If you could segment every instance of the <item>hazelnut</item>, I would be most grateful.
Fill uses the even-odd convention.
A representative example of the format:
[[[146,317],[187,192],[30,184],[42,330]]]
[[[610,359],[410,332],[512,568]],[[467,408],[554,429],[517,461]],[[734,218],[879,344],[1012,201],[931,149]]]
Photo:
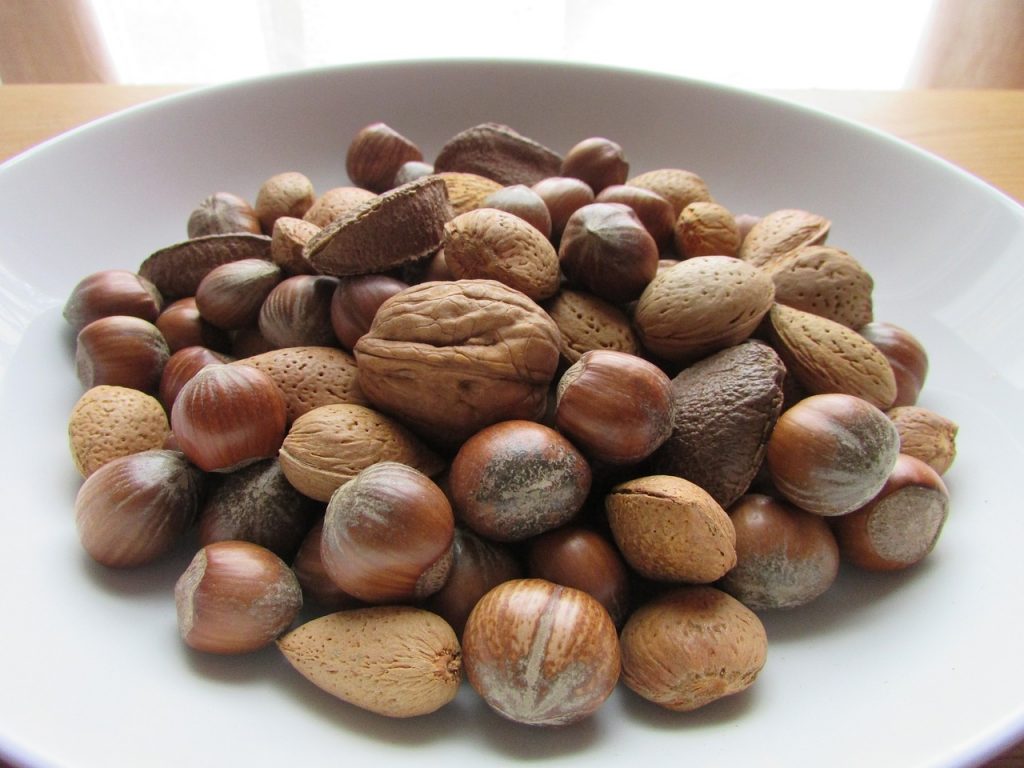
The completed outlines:
[[[407,162],[424,160],[422,152],[413,142],[384,123],[378,122],[365,127],[356,134],[349,146],[346,158],[346,170],[349,177],[354,184],[378,193],[391,189],[398,170]]]
[[[765,495],[750,494],[740,498],[728,511],[736,532],[737,563],[717,585],[753,610],[791,608],[807,604],[828,590],[836,579],[840,558],[835,538],[825,519]]]
[[[277,219],[283,217],[302,218],[315,201],[314,187],[310,179],[300,172],[290,171],[276,174],[264,181],[260,187],[254,205],[254,210],[260,222],[262,231],[267,234],[271,234]]]
[[[221,329],[235,330],[256,325],[264,299],[282,279],[282,270],[277,264],[260,259],[242,259],[216,267],[203,278],[194,297],[197,309],[204,320]]]
[[[627,180],[625,184],[651,190],[670,202],[673,207],[673,215],[676,219],[685,207],[694,202],[703,201],[711,201],[711,196],[706,183],[699,175],[691,171],[675,168],[662,168],[642,173]]]
[[[546,203],[551,220],[551,241],[556,244],[560,241],[564,229],[571,215],[581,207],[594,202],[594,193],[590,186],[581,180],[562,176],[556,176],[543,179],[533,184],[531,188]]]
[[[153,283],[137,274],[126,270],[112,269],[94,273],[82,279],[73,289],[63,308],[63,316],[75,333],[94,320],[111,315],[134,316],[154,323],[163,308],[163,298]]]
[[[635,464],[648,457],[667,440],[672,430],[672,400],[669,378],[659,367],[637,356],[612,350],[593,350],[583,354],[578,361],[568,368],[558,383],[555,416],[555,426],[592,459],[615,465]]]
[[[899,453],[899,436],[895,426],[880,410],[866,401],[851,395],[832,393],[807,397],[783,413],[778,420],[768,441],[766,458],[772,482],[782,495],[802,509],[824,516],[844,515],[865,504],[880,491],[892,471]]]
[[[235,364],[213,364],[205,367],[193,376],[181,389],[171,411],[171,428],[182,450],[189,459],[205,471],[230,472],[248,464],[276,455],[284,440],[287,416],[284,398],[269,375],[253,367]]]
[[[938,474],[925,463],[911,456],[901,454],[884,486],[874,498],[858,510],[831,520],[842,559],[860,568],[875,571],[900,570],[918,563],[934,549],[948,514],[949,495],[946,488]]]
[[[751,610],[725,592],[709,586],[688,586],[677,588],[654,599],[637,609],[627,621],[621,633],[622,679],[626,686],[645,699],[672,711],[692,711],[721,698],[746,690],[753,683],[766,661],[767,637],[763,624]]]
[[[138,567],[154,561],[169,552],[183,540],[197,513],[203,484],[203,475],[178,452],[154,449],[116,458],[100,467],[87,478],[78,491],[74,504],[75,523],[82,546],[95,561],[109,567],[120,568]]]
[[[253,652],[270,644],[293,622],[302,606],[301,590],[293,572],[278,556],[261,546],[246,541],[220,541],[201,548],[176,583],[174,590],[179,631],[184,642],[195,650],[218,654],[239,654]]]
[[[461,520],[478,534],[497,541],[520,541],[565,523],[577,514],[586,499],[592,480],[590,467],[580,452],[564,437],[553,429],[532,421],[514,420],[497,423],[476,433],[462,445],[452,462],[449,478],[453,503]]]
[[[90,388],[99,385],[123,386],[155,394],[164,368],[170,354],[169,346],[159,328],[152,323],[137,317],[113,315],[92,321],[78,332],[75,356],[77,378],[84,388]]]
[[[676,218],[672,205],[660,195],[653,191],[639,187],[620,184],[606,187],[597,194],[594,202],[621,203],[631,208],[654,239],[659,248],[659,252],[663,252],[670,248],[673,242]]]
[[[504,582],[483,596],[468,618],[462,640],[463,664],[468,681],[490,707],[512,721],[532,725],[565,725],[587,718],[601,706],[613,690],[620,674],[620,655],[615,626],[602,604],[585,592],[539,579],[521,579]]]
[[[896,382],[896,396],[890,407],[915,405],[928,373],[928,359],[926,351],[918,339],[905,329],[892,323],[882,322],[871,322],[858,328],[858,333],[878,348],[890,363]]]
[[[403,281],[384,275],[364,275],[345,278],[338,282],[331,300],[330,311],[331,324],[336,337],[346,349],[351,350],[359,339],[369,330],[377,310],[384,301],[409,286]]]
[[[331,322],[331,304],[333,295],[339,282],[337,278],[321,275],[294,275],[278,283],[268,294],[259,311],[258,326],[261,334],[269,343],[279,348],[302,346],[339,346]]]
[[[525,185],[520,184],[503,187],[484,198],[481,207],[497,209],[517,216],[533,226],[546,238],[550,238],[552,225],[551,216],[547,206],[543,199],[532,189]]]
[[[570,283],[583,287],[598,296],[614,303],[624,303],[637,299],[655,276],[658,265],[658,246],[630,207],[617,203],[591,203],[576,210],[569,219],[562,234],[558,251],[560,265]]]
[[[219,352],[227,352],[231,346],[230,336],[223,330],[206,321],[201,315],[194,295],[177,300],[166,306],[155,323],[165,338],[169,349],[172,353],[189,346],[203,346]]]
[[[417,161],[412,160],[404,163],[399,167],[390,186],[396,187],[423,177],[434,174],[435,170],[432,164],[421,161]]]
[[[562,176],[578,178],[588,184],[596,195],[608,186],[625,184],[629,170],[629,164],[625,158],[622,147],[614,141],[600,137],[592,137],[583,140],[572,147],[564,156],[560,172]]]
[[[360,606],[364,604],[337,586],[324,567],[321,555],[323,524],[323,515],[305,535],[292,563],[293,568],[302,590],[305,603],[313,603],[327,612]]]
[[[159,387],[159,397],[160,401],[169,413],[177,396],[184,384],[206,365],[229,362],[231,358],[202,346],[190,346],[179,349],[170,356],[163,369]]]
[[[451,506],[444,493],[424,474],[404,464],[385,461],[371,466],[336,490],[328,503],[322,532],[321,557],[325,570],[342,590],[362,600],[375,603],[408,601],[425,597],[437,591],[444,584],[450,569],[454,522]]]
[[[252,207],[248,202],[239,196],[228,192],[217,192],[204,199],[190,215],[187,224],[187,233],[189,238],[196,238],[210,235],[244,232],[259,234],[261,230],[259,219]]]

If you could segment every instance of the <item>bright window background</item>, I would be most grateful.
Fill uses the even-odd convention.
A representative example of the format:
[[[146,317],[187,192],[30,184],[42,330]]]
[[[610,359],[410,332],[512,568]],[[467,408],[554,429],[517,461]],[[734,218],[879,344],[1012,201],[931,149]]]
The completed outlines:
[[[499,3],[486,0],[373,0],[359,3],[322,0],[92,0],[122,83],[213,83],[278,72],[345,63],[391,59],[486,57],[568,60],[616,65],[676,74],[749,88],[821,88],[892,89],[904,87],[932,0],[861,0],[843,3],[820,0],[538,0]]]

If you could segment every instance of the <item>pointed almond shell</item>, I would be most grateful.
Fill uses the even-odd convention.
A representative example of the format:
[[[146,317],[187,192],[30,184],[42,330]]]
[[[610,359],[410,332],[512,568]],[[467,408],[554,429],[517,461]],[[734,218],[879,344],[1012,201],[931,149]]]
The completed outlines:
[[[775,299],[780,303],[825,317],[856,330],[873,321],[873,279],[857,260],[844,251],[828,246],[805,246],[768,265],[775,287]]]
[[[320,617],[298,627],[279,639],[277,645],[290,664],[305,677],[324,691],[354,705],[385,716],[400,718],[418,716],[435,711],[455,698],[462,676],[461,651],[455,632],[440,616],[422,609],[406,606],[382,606],[341,611]]]
[[[824,243],[830,229],[831,222],[822,216],[801,209],[782,209],[767,214],[759,219],[749,231],[740,246],[739,257],[755,266],[764,266],[803,246]]]

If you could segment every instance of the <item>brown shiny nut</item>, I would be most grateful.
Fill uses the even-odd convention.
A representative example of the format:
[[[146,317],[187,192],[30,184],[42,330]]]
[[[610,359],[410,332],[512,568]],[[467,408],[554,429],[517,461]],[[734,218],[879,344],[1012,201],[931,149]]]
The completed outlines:
[[[845,252],[828,246],[805,246],[771,263],[765,268],[770,271],[775,287],[776,302],[824,317],[856,331],[873,320],[873,304],[872,295],[874,284],[872,277],[854,258]]]
[[[353,208],[323,228],[308,241],[304,254],[315,270],[325,275],[344,276],[385,272],[428,256],[442,246],[444,225],[453,216],[444,181],[430,175],[388,191]]]
[[[281,268],[286,275],[305,274],[313,274],[313,267],[305,260],[304,252],[306,244],[321,229],[317,225],[304,219],[282,216],[277,219],[272,230],[270,252],[271,260]]]
[[[658,264],[658,249],[656,243],[630,207],[615,203],[591,203],[576,210],[567,222],[560,241],[558,255],[562,270],[571,283],[611,302],[621,304],[637,299],[655,276]]]
[[[677,218],[685,207],[694,202],[710,202],[712,198],[705,182],[698,174],[688,170],[672,168],[662,168],[642,173],[627,180],[626,185],[640,187],[652,191],[669,201],[673,208],[673,217]]]
[[[78,399],[71,412],[68,425],[69,446],[75,467],[83,477],[87,477],[109,461],[122,456],[162,447],[170,431],[167,416],[160,402],[150,395],[139,390],[120,386],[99,385],[89,389]]]
[[[529,540],[527,552],[527,573],[532,578],[537,578],[584,591],[602,604],[616,625],[620,624],[628,615],[630,582],[627,567],[615,546],[603,536],[593,530],[569,524]]]
[[[235,330],[251,326],[257,322],[263,302],[273,289],[282,280],[282,270],[277,264],[260,259],[245,259],[219,266],[206,275],[198,286],[195,298],[196,306],[202,318],[216,327],[227,330]]]
[[[658,245],[659,253],[671,248],[674,238],[676,216],[671,203],[656,192],[639,187],[621,184],[606,187],[596,195],[595,202],[604,202],[625,204],[633,210]]]
[[[508,126],[496,123],[483,123],[460,132],[447,141],[436,156],[434,166],[437,172],[464,172],[473,173],[496,181],[503,186],[518,184],[530,185],[544,178],[558,174],[562,160],[559,154],[537,142],[520,134]]]
[[[915,405],[920,392],[924,385],[928,370],[928,358],[925,348],[917,338],[904,328],[888,322],[871,322],[858,328],[858,332],[880,350],[889,362],[896,380],[896,395],[892,407]]]
[[[570,365],[576,362],[584,352],[600,349],[608,349],[636,355],[640,353],[640,343],[628,317],[622,309],[589,293],[570,289],[562,289],[557,296],[545,304],[545,309],[558,327],[561,335],[561,355]]]
[[[737,565],[716,585],[754,611],[792,608],[807,604],[824,594],[834,582],[838,573],[840,559],[835,537],[825,519],[768,496],[760,494],[749,494],[740,498],[728,510],[736,532]]]
[[[710,583],[724,576],[736,563],[735,532],[727,513],[710,495],[698,486],[682,478],[664,475],[654,475],[637,478],[615,486],[605,499],[605,509],[614,540],[628,563],[641,576],[657,581],[697,583]]]
[[[493,280],[463,280],[417,284],[385,301],[376,314],[371,329],[354,347],[362,389],[368,400],[434,440],[455,445],[489,424],[510,419],[538,419],[546,409],[548,390],[559,361],[559,332],[553,321],[537,304],[521,293]]]
[[[203,491],[203,475],[177,451],[148,450],[113,459],[92,473],[81,486],[76,496],[74,508],[76,528],[83,548],[97,563],[114,568],[130,568],[148,564],[168,554],[183,541],[196,516]]]
[[[557,388],[554,424],[565,435],[591,459],[611,465],[629,465],[638,463],[656,451],[671,434],[673,405],[669,377],[657,366],[632,354],[608,350],[588,351],[562,375]]]
[[[63,316],[75,333],[92,321],[109,315],[135,316],[153,323],[163,309],[163,299],[156,287],[148,280],[129,270],[110,269],[94,273],[82,279],[73,289],[63,308]]]
[[[766,461],[773,484],[783,496],[802,509],[824,516],[844,515],[864,505],[881,490],[895,465],[899,451],[899,436],[895,426],[878,408],[859,398],[843,394],[822,394],[803,399],[780,416],[768,441]]]
[[[519,184],[501,188],[484,198],[480,207],[497,209],[517,216],[535,227],[545,238],[549,238],[551,233],[551,216],[546,204],[542,198],[528,186]]]
[[[596,195],[608,186],[625,184],[629,170],[629,164],[620,145],[609,139],[601,137],[592,137],[580,141],[569,150],[563,159],[560,174],[562,176],[578,178],[588,184]]]
[[[324,568],[321,553],[323,522],[323,514],[305,536],[291,565],[301,586],[305,605],[314,604],[322,610],[334,611],[361,606],[363,603],[337,586]]]
[[[914,457],[924,462],[940,475],[944,474],[952,464],[956,455],[956,438],[958,431],[958,425],[943,415],[919,406],[899,406],[886,412],[896,426],[900,440],[900,452]]]
[[[185,644],[196,650],[216,654],[239,654],[253,652],[270,644],[292,624],[302,606],[301,590],[293,572],[279,557],[263,547],[245,541],[222,541],[201,548],[176,583],[174,592],[179,632]]]
[[[286,409],[284,399],[273,380],[260,370],[244,365],[216,364],[206,366],[192,377],[181,389],[171,411],[171,428],[182,450],[189,459],[204,471],[230,472],[257,461],[275,456],[284,439],[286,427]]]
[[[370,603],[394,603],[421,599],[437,591],[447,579],[451,564],[451,549],[454,531],[454,518],[448,498],[429,477],[405,464],[383,461],[368,467],[333,493],[327,506],[321,541],[321,556],[324,568],[336,584],[347,593]]]
[[[481,208],[458,215],[446,224],[443,247],[447,266],[455,279],[484,279],[495,280],[523,293],[534,301],[542,301],[556,294],[560,286],[559,257],[549,240],[536,228],[517,215],[493,208]]]
[[[549,427],[530,421],[514,420],[494,424],[473,435],[461,447],[452,462],[449,478],[453,503],[460,520],[481,536],[501,542],[521,541],[566,523],[579,512],[590,490],[592,478],[590,468],[585,458],[567,439]]]
[[[304,494],[319,501],[327,502],[336,489],[368,467],[381,461],[399,461],[432,476],[443,470],[444,462],[405,428],[394,420],[362,405],[338,403],[315,408],[296,419],[288,431],[279,453],[282,469],[291,484]]]
[[[396,187],[423,177],[434,174],[435,170],[432,164],[421,161],[407,161],[400,166],[396,172],[390,187]]]
[[[347,214],[352,210],[376,198],[376,194],[364,188],[353,186],[344,186],[329,189],[323,192],[304,215],[302,219],[320,228],[324,228],[337,219]]]
[[[738,693],[750,687],[765,664],[767,655],[767,632],[756,614],[728,594],[711,586],[677,588],[656,598],[635,611],[622,629],[621,640],[624,684],[645,699],[672,711],[691,711],[724,697]]]
[[[350,179],[355,185],[380,193],[392,188],[397,172],[406,162],[423,161],[423,153],[415,143],[384,123],[378,122],[366,126],[359,131],[349,145],[346,157],[346,171]]]
[[[170,355],[168,344],[158,326],[137,317],[114,315],[93,320],[77,334],[75,360],[77,378],[83,387],[87,389],[102,384],[127,387],[150,393],[157,392],[163,368]]]
[[[879,493],[864,507],[831,521],[843,561],[867,570],[878,571],[901,570],[916,564],[926,557],[935,547],[948,515],[949,494],[939,475],[924,462],[902,453],[898,458],[892,473]]]
[[[160,401],[169,413],[177,396],[184,384],[206,365],[229,362],[230,357],[201,346],[189,346],[178,350],[171,355],[164,367],[159,385],[159,397]]]
[[[896,396],[896,383],[892,367],[881,351],[862,336],[842,324],[821,316],[776,303],[768,314],[767,330],[770,341],[785,363],[788,371],[810,394],[843,393],[859,397],[882,409],[890,407]]]
[[[301,172],[289,171],[273,175],[261,184],[254,205],[254,209],[264,233],[269,235],[273,232],[275,221],[281,217],[289,217],[301,219],[311,207],[316,199],[314,186],[310,179]]]
[[[231,334],[231,341],[230,350],[232,357],[239,358],[254,356],[277,348],[264,338],[259,331],[258,326],[253,326],[236,331]]]
[[[643,292],[634,311],[634,324],[645,348],[663,359],[679,363],[689,362],[743,341],[751,336],[773,305],[774,289],[770,277],[765,273],[737,259],[724,256],[706,256],[688,259],[658,273]]]
[[[276,458],[255,463],[227,475],[209,491],[199,513],[198,534],[200,546],[218,541],[237,540],[248,541],[265,547],[288,562],[293,558],[315,518],[315,509],[311,500],[301,494],[288,482]]]
[[[363,275],[346,278],[339,281],[331,301],[330,314],[331,323],[335,334],[345,348],[351,350],[362,336],[369,330],[376,312],[384,301],[399,292],[409,287],[407,283],[386,275]]]
[[[747,491],[762,464],[768,439],[783,407],[785,368],[779,356],[767,345],[759,341],[749,340],[707,357],[684,369],[672,380],[670,388],[672,405],[671,434],[651,460],[652,471],[683,477],[703,488],[723,507],[727,507]]]
[[[162,248],[148,256],[139,267],[139,274],[154,284],[166,301],[194,296],[201,280],[214,268],[228,262],[251,258],[270,260],[271,237],[262,234],[244,233],[230,233],[209,235],[188,240]]]
[[[543,199],[548,209],[552,224],[550,239],[557,244],[560,240],[566,224],[574,212],[583,206],[594,202],[594,191],[584,182],[578,179],[567,177],[555,176],[540,180],[532,185],[531,189]]]
[[[829,220],[817,214],[798,209],[782,209],[760,217],[743,239],[738,257],[756,266],[761,267],[766,266],[801,247],[823,244],[828,236],[831,224]]]
[[[508,581],[486,593],[469,616],[463,636],[463,663],[468,681],[492,709],[512,721],[531,725],[556,726],[578,722],[597,711],[614,689],[620,675],[620,655],[616,631],[609,615],[598,601],[584,592],[535,578]]]
[[[424,606],[444,618],[461,638],[468,616],[482,596],[499,584],[524,576],[522,567],[507,545],[482,538],[465,527],[456,526],[452,547],[452,563],[448,578],[442,588],[426,599]]]
[[[231,348],[231,339],[228,333],[206,321],[200,313],[194,295],[177,300],[166,306],[155,323],[167,342],[170,353],[191,346],[203,346],[218,352],[225,352]]]
[[[189,238],[203,237],[208,235],[244,232],[259,234],[261,230],[259,219],[254,209],[246,200],[235,194],[224,192],[217,192],[204,199],[190,215],[187,224],[187,233]]]
[[[698,201],[688,204],[679,215],[675,224],[675,235],[674,240],[677,253],[684,258],[715,255],[737,256],[740,244],[739,231],[732,213],[726,208],[718,203],[703,201]]]
[[[299,346],[337,346],[338,342],[331,321],[331,303],[339,279],[324,275],[294,275],[278,283],[269,293],[259,309],[258,326],[263,337],[274,346],[280,348]]]

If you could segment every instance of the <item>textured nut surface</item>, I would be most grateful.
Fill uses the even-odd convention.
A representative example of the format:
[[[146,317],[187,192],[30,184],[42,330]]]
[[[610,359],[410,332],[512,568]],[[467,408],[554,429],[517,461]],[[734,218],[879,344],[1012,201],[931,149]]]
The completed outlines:
[[[673,168],[665,168],[648,171],[635,176],[626,181],[626,185],[640,187],[655,192],[670,202],[673,208],[673,215],[676,219],[685,207],[694,202],[710,202],[712,198],[706,183],[698,174],[688,170]]]
[[[311,274],[314,270],[304,256],[304,250],[307,243],[320,229],[315,223],[297,218],[284,216],[278,218],[274,224],[271,237],[270,255],[273,262],[279,266],[286,274]]]
[[[361,405],[344,403],[320,406],[297,418],[286,435],[279,454],[282,469],[289,481],[303,494],[320,501],[328,501],[335,490],[367,467],[381,461],[397,461],[415,468],[428,475],[436,475],[443,467],[443,461],[406,429],[391,418]]]
[[[730,211],[722,205],[713,202],[697,201],[688,205],[681,211],[675,224],[675,244],[678,253],[685,258],[710,255],[737,256],[741,239],[735,219]]]
[[[558,175],[562,164],[562,158],[559,154],[535,141],[520,134],[509,126],[496,123],[483,123],[460,132],[448,140],[435,158],[434,166],[437,172],[453,171],[473,173],[495,180],[502,186],[518,184],[530,185],[544,178]]]
[[[742,691],[751,685],[765,664],[767,655],[767,636],[764,626],[754,613],[728,594],[712,587],[682,587],[665,594],[640,607],[628,620],[621,634],[623,673],[622,679],[626,686],[648,700],[673,711],[691,711],[722,697]]]
[[[896,397],[896,383],[890,363],[877,348],[861,336],[838,322],[781,304],[775,304],[769,313],[771,342],[785,363],[788,370],[810,394],[843,393],[859,397],[882,409],[888,408]]]
[[[779,356],[767,345],[757,341],[748,341],[721,351],[686,368],[672,380],[671,389],[673,403],[671,435],[651,460],[654,471],[684,477],[704,489],[725,508],[747,491],[761,464],[768,438],[782,408],[785,368]]]
[[[940,414],[919,406],[899,406],[888,411],[888,415],[895,425],[899,434],[900,444],[900,452],[914,457],[924,462],[940,475],[947,471],[955,458],[958,426],[955,422]]]
[[[536,302],[552,297],[558,291],[560,282],[558,255],[548,239],[536,228],[517,215],[492,208],[481,208],[458,215],[445,225],[444,252],[447,265],[455,279],[490,279],[499,281],[523,293]]]
[[[727,513],[705,490],[682,478],[665,475],[652,475],[631,480],[614,487],[605,500],[605,509],[614,539],[627,562],[642,576],[659,581],[698,583],[710,583],[721,577],[736,564],[735,531]]]
[[[444,182],[454,215],[458,215],[483,206],[485,199],[490,195],[502,189],[503,185],[496,181],[474,173],[449,171],[432,174]]]
[[[299,171],[286,171],[272,176],[264,181],[259,188],[254,205],[255,212],[259,219],[262,231],[267,234],[272,233],[276,220],[281,217],[301,218],[315,202],[315,191],[311,180]]]
[[[363,392],[373,404],[443,442],[459,442],[483,427],[504,419],[538,419],[546,405],[548,387],[555,374],[559,358],[559,333],[551,318],[524,294],[495,281],[481,280],[422,283],[400,292],[381,304],[370,331],[359,340],[354,350]]]
[[[777,302],[825,317],[855,330],[873,321],[873,279],[857,260],[845,252],[828,246],[805,246],[767,265],[775,285],[775,297]]]
[[[118,457],[162,447],[170,431],[167,416],[160,402],[150,395],[135,389],[110,385],[99,385],[86,391],[74,405],[69,419],[68,434],[72,458],[76,468],[83,477],[87,477],[104,464]]]
[[[138,270],[139,274],[153,283],[168,302],[183,297],[194,296],[201,280],[216,267],[229,262],[252,258],[270,260],[270,237],[262,234],[242,233],[208,235],[195,238],[158,250],[144,260]]]
[[[376,198],[377,195],[369,190],[354,186],[343,186],[328,189],[321,194],[307,211],[302,218],[306,221],[320,228],[326,227],[335,220],[347,214],[354,209]]]
[[[824,242],[831,226],[831,222],[820,215],[798,209],[783,209],[763,215],[751,228],[744,238],[739,251],[740,258],[756,266],[764,266],[803,246],[820,244]]]
[[[358,384],[358,373],[354,357],[345,351],[334,347],[302,346],[278,349],[241,359],[234,362],[257,368],[270,375],[281,391],[285,399],[289,422],[319,406],[340,403],[363,405],[367,404]]]
[[[336,612],[307,622],[278,639],[277,646],[292,666],[312,683],[335,697],[359,707],[388,717],[410,717],[434,712],[455,698],[462,677],[461,648],[452,628],[439,616],[423,609],[406,606],[381,606]]]
[[[304,253],[317,272],[338,276],[383,272],[431,254],[441,246],[445,223],[452,215],[444,182],[432,177],[425,177],[385,192],[355,207],[325,226],[308,241]]]
[[[643,344],[650,351],[668,360],[679,362],[694,359],[745,340],[751,335],[772,305],[774,290],[770,277],[765,273],[737,259],[724,256],[707,256],[688,259],[658,273],[643,292],[634,312],[634,323]]]
[[[638,355],[640,343],[627,315],[618,307],[605,300],[582,291],[564,289],[544,306],[558,328],[561,336],[560,350],[563,357],[569,364],[575,363],[585,352],[600,349],[608,349]]]

